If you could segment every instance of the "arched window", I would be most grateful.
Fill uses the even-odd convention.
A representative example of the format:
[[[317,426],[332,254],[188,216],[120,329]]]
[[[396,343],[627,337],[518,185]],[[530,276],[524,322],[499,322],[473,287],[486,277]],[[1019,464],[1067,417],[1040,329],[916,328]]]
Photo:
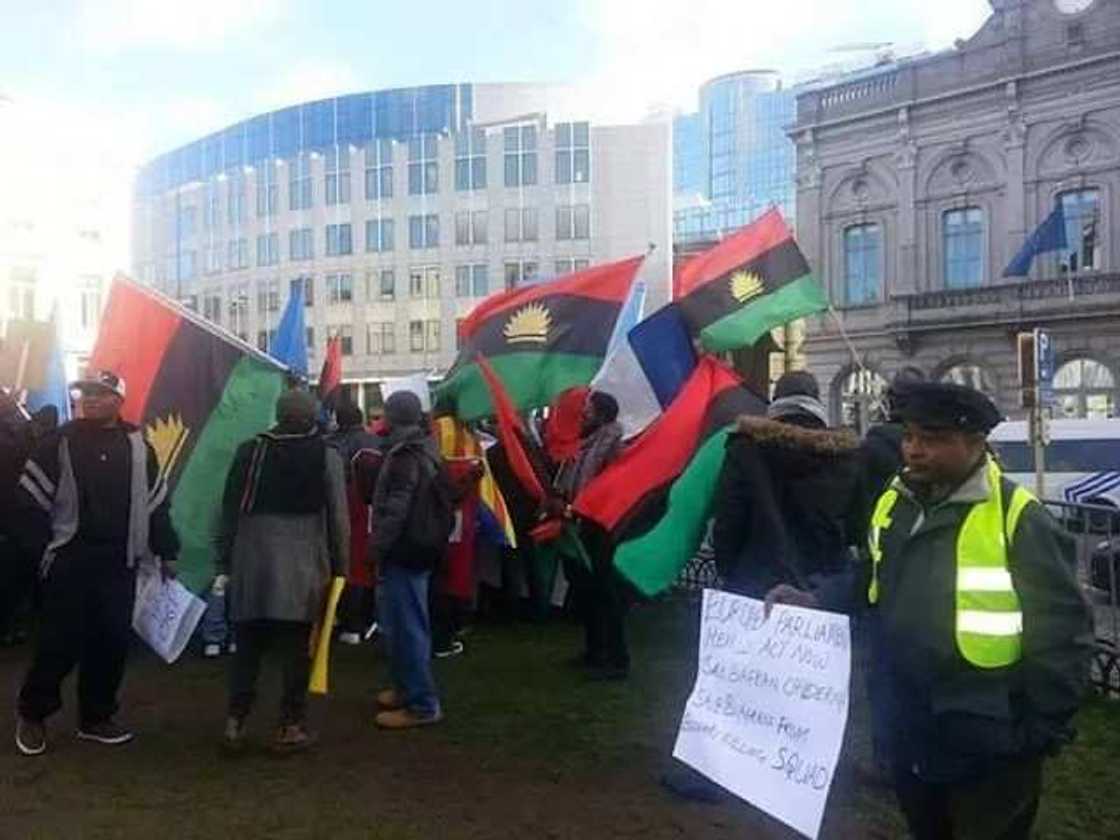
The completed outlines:
[[[851,306],[858,306],[876,303],[880,298],[881,281],[880,270],[882,259],[882,238],[881,229],[878,224],[863,224],[846,228],[843,235],[844,261],[844,304]]]
[[[969,362],[962,362],[947,369],[940,377],[940,382],[951,383],[966,386],[983,393],[995,400],[997,396],[997,391],[994,380],[987,370],[979,365]]]
[[[862,432],[873,418],[881,413],[885,404],[888,385],[886,379],[876,372],[862,367],[844,374],[837,393],[839,421],[841,426],[856,429]]]
[[[1063,364],[1055,374],[1053,386],[1057,406],[1061,417],[1072,418],[1104,419],[1116,416],[1116,381],[1114,375],[1104,364],[1090,358],[1078,358]]]
[[[1060,193],[1059,198],[1065,217],[1068,246],[1068,250],[1059,254],[1061,268],[1072,272],[1089,271],[1100,267],[1100,254],[1098,244],[1098,234],[1100,227],[1101,203],[1100,189],[1084,189]]]
[[[981,286],[984,281],[984,211],[978,207],[968,207],[947,211],[943,216],[944,286],[949,289],[971,288]]]

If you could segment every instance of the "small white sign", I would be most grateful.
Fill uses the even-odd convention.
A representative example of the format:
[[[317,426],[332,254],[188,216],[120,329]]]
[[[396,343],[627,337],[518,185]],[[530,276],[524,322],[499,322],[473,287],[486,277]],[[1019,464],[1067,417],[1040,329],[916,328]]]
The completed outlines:
[[[176,580],[163,581],[159,573],[138,576],[133,622],[134,631],[168,664],[174,663],[186,647],[206,608],[205,602],[197,597]]]
[[[387,400],[392,394],[402,391],[410,392],[416,395],[420,400],[423,411],[430,412],[432,408],[431,394],[427,376],[423,373],[402,377],[389,377],[382,381],[380,387],[383,401]]]
[[[849,621],[844,615],[777,605],[767,620],[761,601],[710,589],[704,592],[697,681],[684,712],[673,755],[741,798],[813,839],[818,835],[839,756],[848,717],[851,651]]]

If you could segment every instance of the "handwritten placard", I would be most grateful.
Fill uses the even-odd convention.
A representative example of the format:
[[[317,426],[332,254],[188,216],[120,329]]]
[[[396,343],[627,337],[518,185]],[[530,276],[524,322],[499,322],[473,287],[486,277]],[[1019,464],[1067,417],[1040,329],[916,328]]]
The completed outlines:
[[[813,839],[818,835],[849,715],[850,634],[847,616],[777,605],[767,620],[761,601],[710,589],[704,592],[697,681],[684,712],[673,755],[731,792]]]
[[[206,604],[176,580],[164,581],[158,573],[137,576],[137,592],[133,620],[133,629],[166,663],[174,663],[183,652],[206,608]]]

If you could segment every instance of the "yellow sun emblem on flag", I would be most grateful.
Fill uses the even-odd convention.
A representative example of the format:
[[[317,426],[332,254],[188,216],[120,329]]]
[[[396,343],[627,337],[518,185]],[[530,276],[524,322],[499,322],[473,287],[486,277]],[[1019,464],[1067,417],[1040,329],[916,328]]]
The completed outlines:
[[[168,477],[174,468],[182,452],[191,431],[185,427],[180,415],[171,414],[164,418],[157,418],[145,428],[145,437],[155,452],[159,468],[159,475],[162,480]]]
[[[531,343],[546,344],[552,327],[552,319],[548,309],[542,304],[538,303],[526,306],[513,315],[504,328],[503,333],[508,342],[512,344]]]
[[[739,271],[734,274],[730,281],[732,295],[739,303],[744,303],[764,293],[765,287],[761,278],[753,272]]]

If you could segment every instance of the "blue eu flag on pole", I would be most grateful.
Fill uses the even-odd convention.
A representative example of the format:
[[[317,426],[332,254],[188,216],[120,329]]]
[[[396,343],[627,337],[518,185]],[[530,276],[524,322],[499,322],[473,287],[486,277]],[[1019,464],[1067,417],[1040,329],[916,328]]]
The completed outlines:
[[[307,339],[304,312],[304,283],[298,282],[293,285],[290,297],[270,349],[270,355],[278,361],[287,366],[293,374],[306,378],[308,373]]]
[[[1069,249],[1065,215],[1062,204],[1058,203],[1046,220],[1034,231],[1003,273],[1004,277],[1028,276],[1033,260],[1037,255],[1054,251],[1063,251]]]

